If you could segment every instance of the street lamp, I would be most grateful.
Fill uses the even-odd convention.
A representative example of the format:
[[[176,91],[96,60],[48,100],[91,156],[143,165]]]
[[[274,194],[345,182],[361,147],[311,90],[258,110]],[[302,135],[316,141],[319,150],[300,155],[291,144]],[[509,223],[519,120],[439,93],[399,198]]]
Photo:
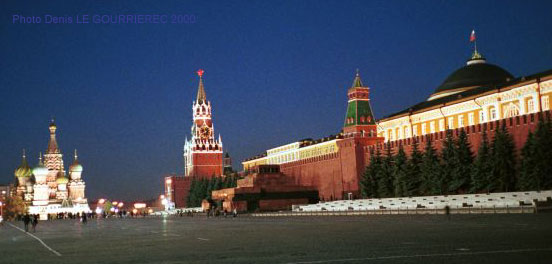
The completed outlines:
[[[103,198],[98,201],[99,204],[103,204],[105,202],[105,198],[104,200]]]
[[[0,217],[2,217],[3,213],[3,203],[4,202],[0,201]],[[4,190],[3,192],[5,192]]]

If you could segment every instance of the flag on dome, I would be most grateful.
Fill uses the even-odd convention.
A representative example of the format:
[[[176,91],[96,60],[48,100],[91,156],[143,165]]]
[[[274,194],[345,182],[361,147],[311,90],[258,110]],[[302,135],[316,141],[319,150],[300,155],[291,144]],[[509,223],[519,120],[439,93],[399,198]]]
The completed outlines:
[[[470,42],[474,42],[476,39],[475,32],[473,29],[470,36]]]

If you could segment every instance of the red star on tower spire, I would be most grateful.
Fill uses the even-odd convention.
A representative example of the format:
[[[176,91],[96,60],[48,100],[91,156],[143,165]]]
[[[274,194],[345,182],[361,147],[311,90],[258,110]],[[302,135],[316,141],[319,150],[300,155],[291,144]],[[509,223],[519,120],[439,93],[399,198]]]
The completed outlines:
[[[197,71],[198,76],[201,77],[202,77],[202,76],[204,72],[204,70],[200,69]]]

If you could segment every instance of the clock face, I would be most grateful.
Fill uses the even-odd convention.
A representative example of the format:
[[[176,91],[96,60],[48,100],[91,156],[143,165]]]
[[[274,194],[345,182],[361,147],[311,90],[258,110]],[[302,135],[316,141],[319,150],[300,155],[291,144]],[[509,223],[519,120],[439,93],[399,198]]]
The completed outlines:
[[[208,127],[204,126],[205,127],[201,127],[199,131],[200,132],[200,136],[202,139],[206,139],[209,138],[210,134],[210,129]]]

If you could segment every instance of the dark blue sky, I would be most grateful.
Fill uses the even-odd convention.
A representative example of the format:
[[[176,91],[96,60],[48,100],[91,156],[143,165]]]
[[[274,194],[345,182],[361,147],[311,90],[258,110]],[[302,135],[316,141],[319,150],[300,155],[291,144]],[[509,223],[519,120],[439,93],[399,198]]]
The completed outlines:
[[[54,115],[59,129],[58,140],[68,166],[72,161],[72,148],[78,148],[89,198],[104,196],[119,199],[147,198],[161,194],[163,173],[183,173],[182,147],[191,125],[191,103],[197,91],[196,69],[203,68],[207,96],[213,105],[215,132],[221,134],[225,148],[233,157],[235,167],[241,168],[240,161],[272,147],[308,137],[317,138],[339,132],[345,115],[346,89],[350,86],[356,68],[360,69],[364,83],[371,88],[372,105],[377,118],[387,115],[423,100],[455,69],[463,66],[472,51],[468,38],[472,28],[476,29],[479,49],[489,62],[500,65],[516,76],[532,74],[552,68],[551,1],[229,1],[188,2],[176,1],[90,1],[86,4],[76,4],[72,1],[10,1],[0,3],[0,126],[1,130],[0,153],[0,184],[13,180],[13,170],[19,165],[21,148],[26,148],[32,165],[36,165],[38,152],[47,148],[49,119]],[[150,14],[193,14],[198,20],[192,24],[74,24],[12,24],[13,15],[30,16],[74,16],[85,15]]]

